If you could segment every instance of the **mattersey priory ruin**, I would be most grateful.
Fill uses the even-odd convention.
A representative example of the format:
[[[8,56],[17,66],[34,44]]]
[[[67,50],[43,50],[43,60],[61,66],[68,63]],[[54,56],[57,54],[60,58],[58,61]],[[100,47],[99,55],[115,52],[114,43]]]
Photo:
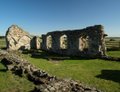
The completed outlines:
[[[47,34],[43,34],[40,41],[40,38],[36,36],[32,36],[28,33],[24,31],[19,27],[15,25],[11,25],[13,26],[9,27],[6,33],[6,37],[7,49],[12,50],[16,50],[33,49],[40,49],[45,51],[59,54],[63,55],[74,56],[91,57],[98,56],[102,56],[106,55],[105,37],[106,35],[104,31],[104,29],[102,25],[98,25],[87,27],[83,29],[70,30],[58,31],[48,32]]]
[[[88,57],[102,56],[106,55],[105,41],[104,40],[106,35],[105,34],[103,28],[103,26],[99,25],[97,25],[78,30],[72,30],[58,31],[48,32],[45,36],[45,34],[40,37],[36,36],[33,36],[26,32],[22,29],[19,27],[15,25],[11,25],[13,26],[9,27],[6,33],[6,36],[7,50],[0,50],[1,59],[1,63],[6,67],[6,70],[8,70],[12,72],[12,73],[21,77],[24,77],[35,84],[35,88],[30,92],[101,92],[101,91],[95,88],[90,87],[82,84],[83,83],[78,83],[78,82],[71,79],[61,79],[55,76],[52,76],[46,72],[36,67],[30,63],[29,62],[29,61],[22,59],[18,53],[18,51],[13,51],[16,50],[25,50],[29,50],[33,51],[32,54],[35,51],[41,50],[44,51],[51,53],[55,53],[66,56],[78,56],[87,58]]]
[[[58,31],[50,32],[45,35],[42,35],[42,42],[41,49],[43,50],[52,52],[64,55],[80,56],[84,56],[84,57],[88,56],[105,55],[106,55],[106,53],[105,40],[104,40],[106,35],[105,34],[103,28],[104,27],[100,25],[96,25],[94,26],[88,27],[84,29],[72,30]]]
[[[12,50],[20,50],[29,49],[27,50],[32,49],[40,49],[40,43],[39,39],[40,41],[39,37],[35,36],[31,36],[30,34],[26,32],[22,29],[16,25],[13,25],[9,27],[6,33],[6,39],[7,49]]]

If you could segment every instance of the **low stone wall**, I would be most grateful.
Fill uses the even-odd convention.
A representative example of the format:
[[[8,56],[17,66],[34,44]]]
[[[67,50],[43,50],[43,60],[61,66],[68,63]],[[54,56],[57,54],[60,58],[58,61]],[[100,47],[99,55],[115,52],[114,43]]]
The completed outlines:
[[[108,56],[103,56],[99,58],[101,59],[111,61],[113,61],[120,62],[120,57],[116,57]]]
[[[47,73],[44,71],[43,71],[31,64],[27,61],[23,59],[22,59],[17,55],[15,53],[11,53],[4,51],[0,51],[0,56],[2,59],[1,63],[6,66],[7,70],[13,71],[11,72],[22,77],[24,76],[34,83],[36,85],[35,90],[34,88],[32,92],[101,92],[95,88],[91,88],[75,81],[71,80],[60,79],[55,77],[56,76],[51,76]]]

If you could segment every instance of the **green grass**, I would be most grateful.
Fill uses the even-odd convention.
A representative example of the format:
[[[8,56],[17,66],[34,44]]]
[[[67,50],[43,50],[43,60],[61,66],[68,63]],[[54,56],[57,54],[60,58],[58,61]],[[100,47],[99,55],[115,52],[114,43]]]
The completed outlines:
[[[35,88],[34,87],[34,86],[31,82],[24,78],[17,76],[16,76],[9,71],[5,71],[5,67],[0,63],[0,92],[27,92]]]
[[[30,61],[30,62],[38,67],[43,70],[47,71],[49,74],[54,75],[60,78],[70,78],[74,80],[78,80],[78,81],[88,85],[92,87],[95,87],[104,91],[109,92],[119,92],[120,88],[120,75],[117,74],[120,74],[120,63],[118,62],[113,62],[96,59],[88,60],[66,60],[58,62],[53,61],[55,62],[47,61],[46,59],[38,58],[32,58],[28,55],[24,55],[24,57]],[[26,92],[29,90],[33,89],[33,84],[24,78],[19,77],[12,74],[8,71],[6,72],[2,71],[6,68],[1,64],[0,65],[0,92],[10,92],[8,91],[15,92]],[[102,71],[106,71],[106,75],[103,75],[102,76]],[[113,51],[114,55],[116,54]],[[102,77],[97,77],[97,76],[101,76]],[[108,75],[107,79],[106,76],[107,75]],[[113,73],[116,72],[117,70],[117,73]],[[111,79],[108,78],[110,77]],[[117,82],[116,80],[117,78]],[[118,75],[115,75],[116,74]]]
[[[102,90],[102,91],[111,92],[119,92],[120,88],[120,63],[118,62],[113,62],[96,59],[86,60],[66,60],[59,62],[55,62],[47,61],[46,59],[38,58],[31,58],[30,56],[26,55],[25,55],[26,57],[30,62],[38,67],[43,70],[47,71],[49,74],[57,76],[61,78],[69,78],[74,80],[78,80],[78,81],[88,85],[92,87],[95,87]],[[116,56],[114,55],[120,56],[120,52],[118,51],[119,52],[115,51],[117,52],[109,52],[108,54],[112,55],[110,56]]]
[[[1,38],[0,41],[0,48],[2,48],[6,47],[6,43],[4,38]]]
[[[107,37],[105,40],[106,45],[107,49],[108,50],[114,51],[113,50],[115,51],[120,50],[120,37]]]
[[[116,57],[120,57],[120,51],[109,51],[106,53],[110,56]]]

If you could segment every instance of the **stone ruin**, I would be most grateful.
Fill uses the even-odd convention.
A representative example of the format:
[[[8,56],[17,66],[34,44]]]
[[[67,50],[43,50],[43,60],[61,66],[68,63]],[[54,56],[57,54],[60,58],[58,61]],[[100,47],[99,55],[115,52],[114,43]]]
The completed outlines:
[[[74,56],[90,57],[101,56],[105,56],[106,54],[105,38],[106,34],[104,33],[103,26],[101,25],[94,25],[96,26],[91,26],[80,30],[80,29],[75,30],[71,30],[59,31],[49,32],[45,35],[42,35],[42,42],[41,49],[46,51],[55,53],[63,55]]]
[[[35,36],[34,37],[32,36],[28,33],[24,31],[19,27],[15,25],[11,25],[13,26],[9,27],[7,32],[6,33],[6,38],[7,48],[10,50],[19,50],[29,49],[27,50],[34,49],[40,49],[49,52],[60,54],[62,55],[73,56],[90,57],[90,58],[93,57],[105,56],[106,54],[105,38],[106,34],[104,33],[103,26],[101,25],[97,25],[88,27],[80,30],[80,29],[73,30],[57,31],[49,32],[45,35],[42,35],[42,39],[41,37],[42,42],[40,42],[40,38]]]
[[[6,37],[5,35],[6,39],[7,49],[12,50],[22,50],[29,49],[27,50],[34,49],[39,49],[40,47],[40,38],[36,36],[32,36],[28,33],[26,32],[22,29],[16,25],[13,25],[9,27],[6,33]]]
[[[26,78],[35,84],[35,88],[31,91],[29,92],[100,92],[102,91],[95,89],[97,88],[86,86],[88,85],[84,85],[81,83],[79,83],[73,80],[67,79],[61,79],[54,76],[49,75],[48,73],[40,69],[29,63],[29,61],[25,60],[19,56],[18,51],[17,54],[14,50],[14,52],[10,51],[11,52],[5,51],[0,50],[0,56],[1,62],[6,68],[6,70],[12,71],[12,73],[21,77],[25,77]]]
[[[94,88],[89,87],[73,80],[64,79],[60,79],[54,76],[49,75],[49,74],[42,70],[29,63],[29,61],[23,59],[18,55],[14,52],[10,51],[11,50],[16,50],[23,49],[21,50],[28,49],[38,49],[45,50],[45,51],[59,54],[63,55],[78,56],[86,57],[103,56],[103,59],[105,56],[106,60],[112,59],[107,57],[106,56],[105,37],[106,36],[103,29],[103,26],[99,25],[97,25],[85,28],[86,29],[76,30],[56,31],[47,33],[46,35],[42,35],[42,42],[40,45],[40,41],[38,37],[34,36],[34,37],[30,35],[17,26],[16,25],[12,25],[8,30],[6,34],[7,48],[9,49],[8,51],[4,51],[0,50],[0,54],[1,62],[6,68],[8,70],[13,71],[11,72],[22,77],[23,76],[34,83],[35,85],[35,89],[32,89],[34,90],[30,92],[101,92],[101,91]]]

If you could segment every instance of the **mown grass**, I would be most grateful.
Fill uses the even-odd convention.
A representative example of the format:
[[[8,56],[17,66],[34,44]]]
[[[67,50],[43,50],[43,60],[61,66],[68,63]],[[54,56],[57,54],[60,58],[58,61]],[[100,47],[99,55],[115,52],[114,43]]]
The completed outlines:
[[[32,83],[26,79],[15,75],[10,72],[11,71],[6,71],[6,69],[0,62],[0,92],[28,92],[34,89],[34,87],[33,83]]]
[[[120,88],[120,63],[118,62],[114,62],[97,59],[85,60],[67,60],[56,62],[58,61],[49,61],[45,59],[41,58],[33,58],[27,55],[25,55],[26,59],[28,59],[31,63],[35,65],[41,69],[47,71],[49,74],[57,76],[61,78],[69,78],[74,80],[78,80],[78,81],[83,83],[84,84],[90,85],[91,87],[95,87],[102,90],[102,91],[109,92],[119,92]],[[120,51],[113,52],[113,54],[112,51],[107,53],[110,55],[113,56],[120,56]]]
[[[110,56],[116,57],[120,57],[120,51],[109,51],[106,53]]]
[[[5,48],[6,46],[5,38],[0,38],[0,48]]]

